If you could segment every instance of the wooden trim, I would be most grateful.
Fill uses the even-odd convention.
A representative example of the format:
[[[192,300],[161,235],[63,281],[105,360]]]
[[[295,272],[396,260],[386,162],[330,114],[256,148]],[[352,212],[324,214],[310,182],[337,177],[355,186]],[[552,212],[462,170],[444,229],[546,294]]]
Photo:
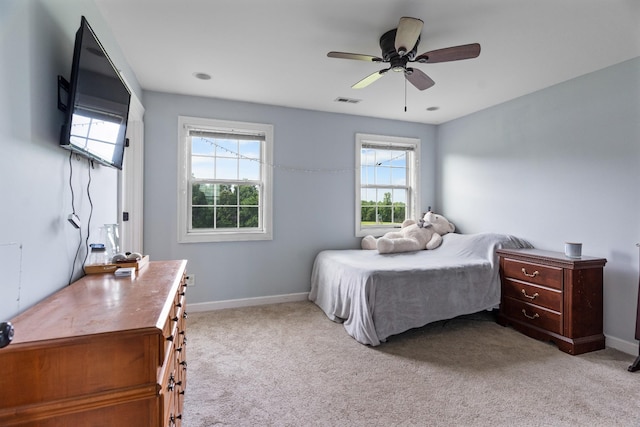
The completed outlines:
[[[111,406],[138,400],[149,399],[154,399],[153,404],[157,395],[157,385],[155,382],[149,384],[113,391],[98,393],[77,397],[46,402],[46,403],[26,405],[5,409],[0,409],[0,425],[5,426],[17,425],[28,422],[33,422],[63,416],[70,414],[99,408],[107,406]]]

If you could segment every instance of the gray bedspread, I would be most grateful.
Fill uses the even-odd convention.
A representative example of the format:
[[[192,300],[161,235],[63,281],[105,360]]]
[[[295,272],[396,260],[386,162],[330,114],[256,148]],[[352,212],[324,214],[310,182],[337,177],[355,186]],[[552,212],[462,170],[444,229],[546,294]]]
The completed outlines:
[[[434,250],[425,250],[414,252],[383,255],[374,250],[326,250],[318,253],[313,266],[309,299],[317,304],[331,320],[343,323],[347,332],[360,343],[375,346],[385,341],[390,336],[433,322],[497,307],[500,301],[499,267],[495,250],[501,248],[521,248],[532,247],[528,242],[509,235],[492,233],[462,234],[445,234],[441,247]]]

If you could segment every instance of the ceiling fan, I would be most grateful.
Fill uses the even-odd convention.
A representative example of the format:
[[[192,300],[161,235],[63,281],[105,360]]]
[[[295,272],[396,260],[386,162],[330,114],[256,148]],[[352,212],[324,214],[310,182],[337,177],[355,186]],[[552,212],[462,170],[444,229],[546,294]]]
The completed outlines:
[[[389,68],[378,70],[354,84],[352,88],[357,89],[364,88],[382,77],[390,70],[404,73],[406,79],[418,89],[422,91],[432,87],[435,83],[432,79],[419,69],[406,66],[409,62],[426,63],[432,63],[445,62],[476,58],[480,53],[480,45],[476,43],[445,48],[426,52],[416,56],[423,24],[422,20],[410,17],[402,17],[397,28],[388,31],[381,36],[379,42],[382,52],[382,57],[361,54],[331,51],[326,55],[331,58],[337,58],[376,62],[389,63]]]

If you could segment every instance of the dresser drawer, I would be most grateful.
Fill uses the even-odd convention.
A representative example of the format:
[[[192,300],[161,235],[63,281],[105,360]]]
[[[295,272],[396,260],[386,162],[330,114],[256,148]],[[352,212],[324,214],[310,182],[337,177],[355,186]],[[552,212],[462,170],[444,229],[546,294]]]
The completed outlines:
[[[563,269],[559,268],[505,258],[503,262],[503,274],[505,278],[511,278],[561,290],[563,289]]]
[[[555,289],[547,288],[509,278],[505,278],[503,282],[502,291],[504,296],[524,302],[526,302],[545,307],[558,312],[562,311],[563,296],[561,291]]]
[[[532,304],[524,302],[512,298],[504,297],[503,311],[505,316],[515,321],[540,328],[552,332],[559,334],[563,334],[562,327],[562,317],[560,313]]]

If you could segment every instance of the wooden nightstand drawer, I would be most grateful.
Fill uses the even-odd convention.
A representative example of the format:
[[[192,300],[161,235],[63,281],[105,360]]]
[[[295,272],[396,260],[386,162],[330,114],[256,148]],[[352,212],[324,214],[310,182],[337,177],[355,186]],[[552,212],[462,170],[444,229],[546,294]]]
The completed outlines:
[[[512,278],[557,289],[562,290],[563,280],[563,269],[559,268],[505,258],[503,263],[504,275],[506,277]]]
[[[510,299],[505,302],[505,310],[504,314],[515,321],[526,324],[559,334],[562,334],[562,317],[560,313],[543,308],[543,307],[516,300]]]
[[[519,281],[509,278],[505,278],[504,281],[502,291],[505,296],[521,301],[539,305],[558,312],[562,312],[562,292],[558,290],[535,285]]]

